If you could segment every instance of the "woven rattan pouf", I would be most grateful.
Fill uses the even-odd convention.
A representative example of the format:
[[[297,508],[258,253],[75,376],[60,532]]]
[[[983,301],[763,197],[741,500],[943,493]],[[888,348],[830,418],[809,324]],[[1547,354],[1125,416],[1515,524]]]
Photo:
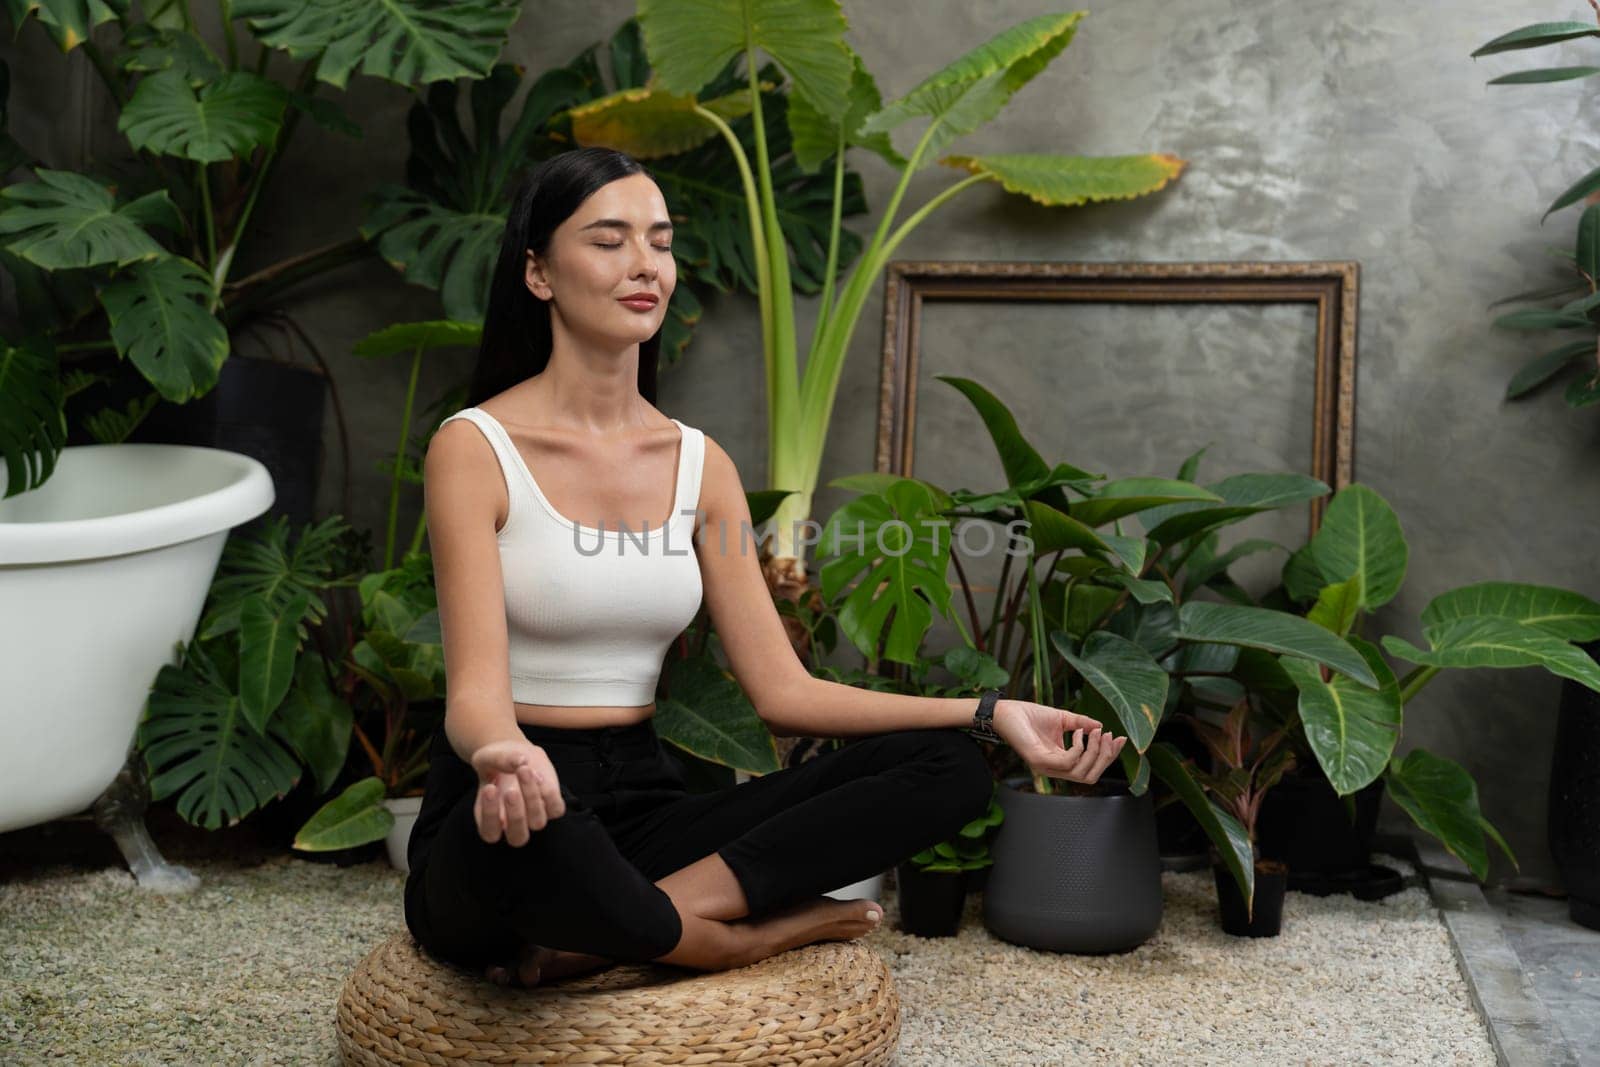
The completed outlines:
[[[600,1064],[633,1065],[725,1064],[812,1067],[892,1064],[900,1030],[899,1004],[890,971],[873,951],[857,942],[823,942],[791,950],[737,969],[706,972],[654,964],[623,964],[532,989],[500,988],[481,976],[434,959],[403,930],[375,948],[346,980],[337,1004],[336,1025],[339,1046],[345,1064]]]

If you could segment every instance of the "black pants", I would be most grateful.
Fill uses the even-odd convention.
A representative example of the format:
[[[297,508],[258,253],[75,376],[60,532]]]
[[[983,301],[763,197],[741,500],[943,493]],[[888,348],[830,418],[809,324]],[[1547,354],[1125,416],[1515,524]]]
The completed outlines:
[[[523,846],[483,841],[473,819],[478,777],[454,752],[440,727],[433,740],[424,799],[409,845],[404,917],[415,939],[438,958],[472,968],[513,961],[524,942],[640,963],[670,953],[682,938],[682,921],[671,899],[654,882],[716,851],[739,879],[752,918],[878,873],[950,836],[986,810],[994,787],[991,773],[976,741],[958,729],[918,729],[852,738],[835,751],[712,793],[687,793],[683,766],[662,743],[649,719],[628,726],[570,730],[519,724],[527,738],[547,752],[557,772],[567,812],[531,834]]]

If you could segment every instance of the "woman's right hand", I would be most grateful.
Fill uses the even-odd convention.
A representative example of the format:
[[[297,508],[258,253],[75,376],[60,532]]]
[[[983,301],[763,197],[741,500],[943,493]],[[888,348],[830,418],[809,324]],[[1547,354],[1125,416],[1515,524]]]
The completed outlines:
[[[509,845],[519,847],[527,843],[531,831],[543,829],[549,820],[562,816],[565,812],[558,776],[546,752],[525,738],[487,742],[472,754],[470,762],[479,779],[474,815],[480,836],[487,844],[497,842],[503,832]]]

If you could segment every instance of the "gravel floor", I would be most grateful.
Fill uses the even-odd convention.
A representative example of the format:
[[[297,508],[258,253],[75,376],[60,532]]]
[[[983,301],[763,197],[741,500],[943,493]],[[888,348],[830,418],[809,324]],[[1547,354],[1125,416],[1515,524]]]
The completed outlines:
[[[1157,936],[1130,954],[1094,957],[1034,952],[996,939],[981,926],[981,895],[970,894],[961,932],[953,939],[923,939],[898,932],[893,893],[885,900],[888,923],[866,939],[893,969],[904,1011],[899,1065],[1115,1063],[1254,1064],[1496,1063],[1454,960],[1445,928],[1423,889],[1415,886],[1379,902],[1289,893],[1278,938],[1233,938],[1219,927],[1210,872],[1164,873],[1165,913]],[[0,884],[0,1063],[38,1063],[60,1058],[74,1064],[337,1063],[332,1016],[341,981],[370,947],[403,925],[400,874],[379,861],[342,868],[278,855],[254,867],[220,860],[185,860],[204,882],[193,896],[167,897],[137,892],[127,870],[42,867]],[[1411,875],[1413,866],[1392,856],[1374,858]]]

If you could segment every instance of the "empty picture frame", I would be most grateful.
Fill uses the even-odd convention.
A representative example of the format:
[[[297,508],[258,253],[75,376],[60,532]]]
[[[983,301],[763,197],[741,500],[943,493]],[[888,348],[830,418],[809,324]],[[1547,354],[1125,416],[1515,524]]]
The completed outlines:
[[[918,393],[930,304],[1217,304],[1296,305],[1276,326],[1299,334],[1293,324],[1303,321],[1305,334],[1280,352],[1274,344],[1257,340],[1255,356],[1276,373],[1309,376],[1310,383],[1295,379],[1294,396],[1310,395],[1310,409],[1275,412],[1285,422],[1272,430],[1281,441],[1304,440],[1304,462],[1291,465],[1326,482],[1336,493],[1353,479],[1358,289],[1358,264],[1353,261],[1271,262],[1100,263],[947,261],[943,262],[891,262],[887,268],[876,471],[913,475]],[[1048,373],[1070,376],[1073,351],[1066,342],[1029,359],[1066,361],[1066,365],[1040,369],[1042,379]],[[970,365],[961,373],[982,383],[1015,411],[1014,399],[988,381],[983,365]],[[1110,477],[1176,474],[1176,460],[1170,469],[1111,470]],[[1310,501],[1309,537],[1319,526],[1328,496]],[[961,345],[948,323],[934,332],[936,343]],[[1200,482],[1239,472],[1203,466]],[[1069,453],[1044,455],[1047,463],[1081,461]],[[1074,397],[1061,397],[1062,411],[1071,417]],[[974,450],[990,450],[986,434],[973,442]],[[1247,325],[1232,315],[1226,329]],[[1063,313],[1063,331],[1071,328],[1071,313]],[[1023,434],[1032,437],[1029,424],[1019,417]],[[930,474],[934,482],[945,485],[948,479]],[[1009,369],[1029,374],[1032,367]]]

